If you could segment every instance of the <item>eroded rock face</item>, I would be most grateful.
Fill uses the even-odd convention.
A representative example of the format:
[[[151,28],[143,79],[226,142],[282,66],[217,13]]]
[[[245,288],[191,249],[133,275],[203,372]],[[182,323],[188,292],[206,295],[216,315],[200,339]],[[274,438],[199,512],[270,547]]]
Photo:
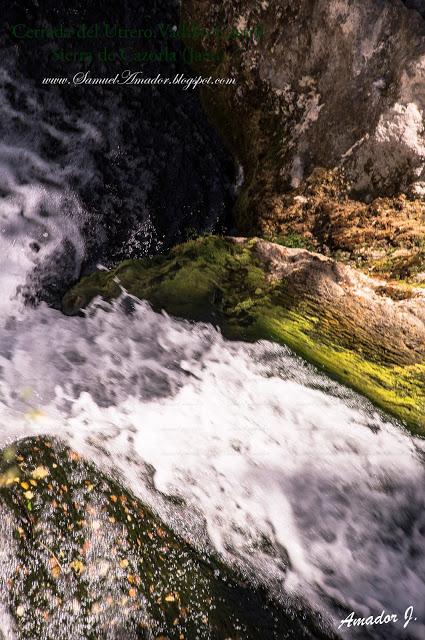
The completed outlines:
[[[282,173],[289,185],[296,186],[317,166],[333,167],[344,166],[351,181],[353,190],[368,195],[386,195],[410,188],[417,193],[423,192],[425,139],[423,135],[423,109],[425,101],[425,25],[415,11],[410,11],[400,2],[389,3],[381,0],[368,0],[354,3],[347,0],[306,0],[296,3],[276,0],[220,3],[204,2],[198,11],[193,7],[191,16],[200,18],[211,26],[220,22],[246,28],[262,25],[265,34],[239,51],[241,71],[255,83],[265,83],[274,98],[277,120],[287,134],[281,139]],[[249,87],[241,86],[236,99],[242,99]]]
[[[361,272],[327,257],[302,249],[287,248],[267,241],[258,240],[255,246],[256,253],[267,266],[269,277],[274,281],[286,281],[288,290],[297,300],[305,300],[312,311],[316,308],[318,313],[327,313],[340,328],[340,338],[346,333],[345,339],[349,339],[350,325],[352,332],[351,340],[355,341],[363,353],[369,352],[371,359],[375,359],[378,354],[381,363],[396,361],[400,364],[422,363],[425,358],[425,292],[419,289],[407,290],[394,286],[390,286],[384,281],[368,277]]]
[[[276,201],[284,194],[302,188],[306,180],[319,168],[336,172],[340,181],[338,196],[349,197],[360,204],[381,197],[393,198],[401,193],[418,202],[417,221],[425,215],[422,200],[425,193],[425,143],[423,113],[425,102],[425,22],[411,2],[372,0],[301,0],[296,3],[285,0],[225,1],[219,5],[209,0],[200,3],[186,0],[186,19],[200,22],[210,28],[220,23],[241,29],[253,29],[259,25],[263,35],[255,35],[245,40],[236,38],[224,43],[224,60],[215,70],[238,77],[237,91],[213,89],[207,94],[209,110],[244,167],[246,181],[237,212],[242,227],[264,230],[263,222],[267,215],[284,220],[289,203]],[[206,38],[203,43],[204,48],[219,45]]]

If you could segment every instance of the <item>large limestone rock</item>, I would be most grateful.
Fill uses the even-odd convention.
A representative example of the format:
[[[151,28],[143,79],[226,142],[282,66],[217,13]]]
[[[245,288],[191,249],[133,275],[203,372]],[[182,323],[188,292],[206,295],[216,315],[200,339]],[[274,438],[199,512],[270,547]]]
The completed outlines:
[[[423,112],[425,104],[425,21],[417,10],[425,3],[375,0],[252,0],[220,2],[184,0],[184,20],[199,22],[208,29],[221,24],[248,30],[260,26],[264,32],[247,39],[217,40],[205,38],[200,46],[224,48],[223,63],[202,68],[223,75],[234,75],[239,83],[237,89],[211,87],[203,93],[207,109],[243,166],[246,180],[237,207],[237,220],[242,229],[266,232],[282,228],[287,231],[290,217],[304,220],[304,232],[326,245],[316,234],[322,225],[323,215],[316,203],[310,207],[306,185],[320,173],[327,185],[331,175],[332,189],[327,189],[324,199],[336,205],[349,200],[367,219],[370,227],[379,223],[384,211],[391,207],[398,219],[385,224],[388,231],[387,245],[413,247],[423,235],[425,180],[425,142]],[[294,197],[305,198],[302,211],[293,216]],[[398,230],[406,220],[411,222],[408,237]],[[349,227],[353,207],[349,206],[343,225]],[[401,194],[407,195],[408,203],[392,199]],[[356,252],[356,246],[349,246],[349,251]],[[376,207],[369,204],[378,198]]]

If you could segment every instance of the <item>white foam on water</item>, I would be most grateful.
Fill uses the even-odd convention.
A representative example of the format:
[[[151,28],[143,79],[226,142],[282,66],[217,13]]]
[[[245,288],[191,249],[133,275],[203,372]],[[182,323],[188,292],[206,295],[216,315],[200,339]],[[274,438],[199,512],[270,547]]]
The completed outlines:
[[[7,189],[7,195],[0,201],[0,267],[2,274],[0,285],[1,306],[11,308],[20,288],[34,268],[63,247],[65,241],[70,242],[75,250],[74,277],[78,276],[80,266],[84,256],[84,245],[76,219],[76,214],[80,214],[82,210],[77,200],[70,194],[64,194],[63,190],[53,187],[47,188],[41,183],[37,183],[27,175],[28,183],[18,184],[9,168],[12,163],[20,163],[22,167],[36,165],[38,158],[16,147],[8,147],[0,144],[0,164],[1,188],[3,192]]]
[[[87,217],[73,184],[84,185],[93,173],[93,164],[88,148],[101,142],[101,135],[90,123],[82,121],[66,111],[57,94],[36,94],[29,81],[14,76],[3,66],[0,70],[0,131],[1,135],[0,154],[0,267],[2,276],[0,282],[0,308],[4,311],[12,306],[35,268],[47,263],[54,255],[65,254],[65,246],[72,247],[72,271],[68,276],[69,280],[78,276],[80,267],[85,255],[85,246],[81,230]],[[46,117],[47,108],[59,114],[58,127],[51,124],[52,116]],[[48,150],[53,153],[55,159],[47,159]]]
[[[301,597],[330,616],[335,624],[343,606],[360,616],[377,615],[384,609],[401,617],[408,606],[413,604],[417,621],[409,624],[410,637],[420,638],[425,631],[425,496],[424,441],[410,437],[400,426],[378,414],[369,403],[322,376],[283,348],[265,342],[254,345],[226,342],[212,326],[178,321],[152,311],[146,303],[137,303],[129,315],[118,302],[114,307],[97,302],[84,317],[67,318],[45,306],[17,314],[0,332],[0,395],[2,444],[33,433],[54,433],[120,479],[178,531],[196,545],[212,545],[225,559],[269,586],[275,594],[290,594]],[[376,630],[376,637],[408,638],[400,625]],[[182,498],[182,507],[169,500],[170,496]]]
[[[137,302],[131,315],[119,305],[92,304],[85,318],[67,318],[43,305],[36,309],[22,308],[18,294],[37,266],[48,265],[51,257],[71,245],[73,276],[77,275],[86,250],[82,230],[87,218],[72,184],[92,181],[95,170],[86,147],[101,141],[96,127],[54,107],[68,127],[55,127],[45,115],[40,95],[1,70],[0,81],[19,93],[25,108],[16,108],[7,91],[0,92],[2,116],[0,163],[0,446],[32,434],[55,434],[122,481],[192,544],[211,546],[229,562],[270,587],[274,594],[297,595],[337,620],[342,606],[364,617],[384,610],[401,615],[412,604],[418,621],[409,624],[410,637],[425,637],[425,500],[424,441],[410,437],[400,426],[379,414],[370,404],[320,375],[284,348],[265,343],[254,345],[226,342],[212,326],[175,321]],[[400,626],[376,629],[376,638],[408,638]],[[45,160],[46,135],[66,150],[55,159]]]

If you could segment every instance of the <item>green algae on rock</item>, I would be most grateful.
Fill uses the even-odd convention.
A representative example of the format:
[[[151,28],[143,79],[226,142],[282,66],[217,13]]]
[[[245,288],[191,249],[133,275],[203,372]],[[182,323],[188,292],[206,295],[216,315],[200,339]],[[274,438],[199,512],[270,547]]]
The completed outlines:
[[[425,299],[423,290],[389,287],[386,282],[370,278],[356,270],[304,249],[291,249],[264,240],[220,238],[209,236],[173,248],[169,255],[139,261],[127,260],[109,272],[96,272],[82,279],[64,298],[63,311],[69,314],[77,313],[98,295],[109,301],[119,296],[124,290],[138,298],[148,300],[156,310],[195,321],[206,321],[220,327],[226,338],[248,340],[268,339],[287,345],[300,355],[332,376],[363,394],[381,408],[399,418],[416,434],[425,434]]]
[[[15,623],[15,637],[20,640],[97,640],[137,639],[200,640],[259,640],[263,638],[332,639],[333,634],[321,630],[308,611],[299,612],[296,606],[289,612],[269,599],[263,589],[251,586],[240,576],[206,553],[197,551],[176,535],[132,494],[58,441],[47,437],[32,437],[21,441],[3,451],[0,457],[0,500],[2,541],[9,560],[1,566],[0,577],[11,615]]]

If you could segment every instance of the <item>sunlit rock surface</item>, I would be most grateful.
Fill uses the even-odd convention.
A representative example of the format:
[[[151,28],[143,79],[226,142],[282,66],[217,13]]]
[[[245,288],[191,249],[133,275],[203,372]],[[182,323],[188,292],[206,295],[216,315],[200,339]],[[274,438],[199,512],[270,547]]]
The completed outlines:
[[[377,248],[403,247],[415,255],[423,234],[425,179],[425,145],[423,115],[425,100],[425,23],[419,12],[398,1],[303,0],[297,3],[273,0],[227,1],[218,4],[209,0],[198,2],[187,0],[183,3],[186,21],[198,21],[209,30],[221,24],[252,35],[223,39],[207,36],[199,46],[204,50],[215,48],[222,52],[222,63],[199,65],[205,70],[237,77],[238,89],[204,90],[204,101],[207,109],[244,169],[245,182],[236,207],[237,220],[243,230],[270,233],[292,231],[295,224],[321,250],[345,250],[351,256],[360,256]],[[408,203],[399,199],[400,194],[408,197]],[[357,225],[364,231],[355,237]]]

